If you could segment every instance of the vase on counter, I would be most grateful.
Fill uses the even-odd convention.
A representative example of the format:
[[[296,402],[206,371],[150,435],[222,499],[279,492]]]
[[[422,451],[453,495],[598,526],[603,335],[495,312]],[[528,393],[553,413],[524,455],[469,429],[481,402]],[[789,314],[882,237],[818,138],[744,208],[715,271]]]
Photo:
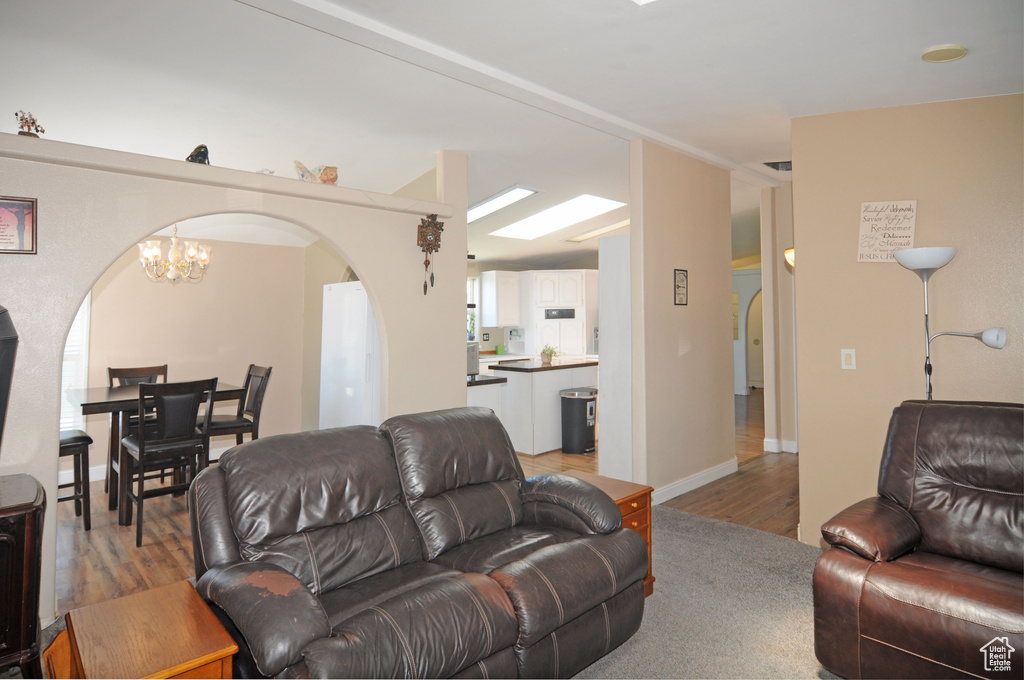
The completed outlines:
[[[545,353],[541,353],[541,361],[542,365],[551,365],[553,356],[553,354]]]

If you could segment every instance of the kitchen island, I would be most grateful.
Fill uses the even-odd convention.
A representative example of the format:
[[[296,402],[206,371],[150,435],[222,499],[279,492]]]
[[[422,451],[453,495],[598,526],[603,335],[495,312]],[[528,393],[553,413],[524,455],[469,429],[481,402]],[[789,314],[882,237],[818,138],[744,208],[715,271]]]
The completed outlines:
[[[489,375],[467,375],[467,406],[480,406],[492,409],[500,419],[502,415],[502,399],[507,381],[505,377]]]
[[[596,388],[598,384],[598,361],[589,359],[556,359],[550,364],[532,361],[493,366],[494,374],[506,377],[508,381],[502,397],[501,419],[517,452],[530,455],[536,455],[561,448],[561,400],[559,393],[562,389],[589,387]]]

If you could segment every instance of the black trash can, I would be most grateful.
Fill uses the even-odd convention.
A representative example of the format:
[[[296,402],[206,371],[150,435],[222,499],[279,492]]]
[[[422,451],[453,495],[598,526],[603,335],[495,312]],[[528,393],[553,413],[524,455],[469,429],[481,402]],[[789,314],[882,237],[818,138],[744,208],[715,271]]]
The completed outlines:
[[[592,387],[563,389],[559,393],[561,400],[562,452],[576,454],[591,453],[595,451],[596,407],[596,398],[598,390]]]

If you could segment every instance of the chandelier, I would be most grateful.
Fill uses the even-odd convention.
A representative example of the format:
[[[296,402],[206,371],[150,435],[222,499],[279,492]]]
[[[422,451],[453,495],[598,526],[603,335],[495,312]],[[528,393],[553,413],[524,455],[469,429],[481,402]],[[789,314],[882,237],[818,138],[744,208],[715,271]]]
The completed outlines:
[[[148,240],[138,244],[141,263],[148,277],[156,282],[164,278],[173,284],[181,280],[197,282],[203,278],[210,261],[210,247],[195,241],[184,240],[182,248],[177,233],[177,228],[175,224],[166,260],[162,256],[162,243],[158,240]]]

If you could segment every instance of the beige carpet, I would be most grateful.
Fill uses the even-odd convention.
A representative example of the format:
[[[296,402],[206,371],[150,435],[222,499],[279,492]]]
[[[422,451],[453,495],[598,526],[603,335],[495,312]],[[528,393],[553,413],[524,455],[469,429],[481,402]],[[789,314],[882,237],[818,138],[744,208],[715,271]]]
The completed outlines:
[[[811,577],[820,550],[787,538],[658,506],[652,508],[655,591],[646,601],[644,620],[638,633],[613,652],[578,674],[576,678],[836,678],[819,664],[814,655]]]

